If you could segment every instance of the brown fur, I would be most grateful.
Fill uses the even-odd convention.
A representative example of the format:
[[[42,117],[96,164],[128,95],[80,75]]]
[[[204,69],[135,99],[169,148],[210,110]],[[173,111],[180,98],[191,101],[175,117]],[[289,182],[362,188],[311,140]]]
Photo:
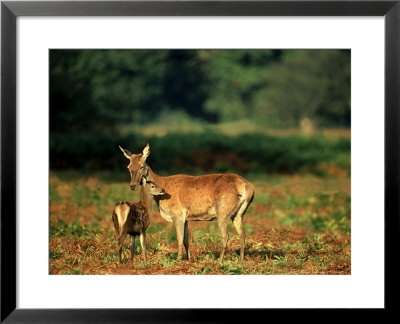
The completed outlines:
[[[149,182],[142,187],[141,198],[140,202],[135,203],[125,202],[123,201],[116,204],[112,214],[112,218],[118,242],[118,248],[117,246],[119,261],[122,264],[122,249],[125,238],[129,234],[131,237],[131,254],[130,259],[132,262],[135,248],[135,237],[140,235],[140,241],[142,249],[142,255],[145,262],[147,261],[145,241],[147,228],[148,228],[150,223],[148,197],[151,196],[164,194],[164,190],[153,183]],[[121,219],[123,222],[119,223]]]
[[[222,235],[222,249],[220,257],[222,261],[226,248],[228,239],[227,222],[230,217],[241,239],[240,257],[243,262],[244,256],[245,234],[242,222],[245,213],[254,196],[254,189],[251,183],[236,174],[214,174],[199,176],[191,176],[182,174],[165,177],[157,175],[145,162],[151,152],[148,143],[142,154],[125,155],[130,161],[128,168],[131,175],[130,188],[137,186],[143,179],[157,183],[166,191],[167,195],[154,198],[160,211],[161,216],[168,221],[173,223],[177,235],[178,247],[178,257],[182,257],[182,244],[186,249],[189,260],[191,258],[189,247],[189,234],[187,222],[200,220],[209,221],[216,219]]]

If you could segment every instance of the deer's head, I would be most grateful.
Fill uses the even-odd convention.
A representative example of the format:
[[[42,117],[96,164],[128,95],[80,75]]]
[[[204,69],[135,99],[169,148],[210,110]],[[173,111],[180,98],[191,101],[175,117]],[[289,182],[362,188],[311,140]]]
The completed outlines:
[[[143,186],[147,192],[151,195],[156,196],[164,195],[165,194],[165,190],[162,188],[158,186],[158,185],[151,181],[147,181]]]
[[[147,158],[150,154],[150,148],[148,143],[141,154],[133,154],[119,146],[125,157],[130,160],[130,162],[127,168],[128,168],[131,177],[130,186],[131,190],[136,190],[139,185],[145,184],[147,179],[148,173],[148,168],[145,162]]]

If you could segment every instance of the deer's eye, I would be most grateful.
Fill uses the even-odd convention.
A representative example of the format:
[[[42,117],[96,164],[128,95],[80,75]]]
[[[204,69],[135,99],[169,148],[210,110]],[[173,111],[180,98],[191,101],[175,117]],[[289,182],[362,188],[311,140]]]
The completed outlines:
[[[152,188],[155,188],[154,184],[153,186],[152,184]]]

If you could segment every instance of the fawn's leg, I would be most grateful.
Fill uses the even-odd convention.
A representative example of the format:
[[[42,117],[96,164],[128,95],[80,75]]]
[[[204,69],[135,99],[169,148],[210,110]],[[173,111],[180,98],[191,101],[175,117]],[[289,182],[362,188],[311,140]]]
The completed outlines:
[[[130,250],[131,254],[130,257],[130,261],[133,261],[135,250],[135,236],[133,235],[131,235],[131,243]]]
[[[123,247],[123,243],[127,235],[127,233],[126,232],[122,232],[122,233],[118,239],[118,252],[119,262],[122,263],[122,259],[121,256]]]

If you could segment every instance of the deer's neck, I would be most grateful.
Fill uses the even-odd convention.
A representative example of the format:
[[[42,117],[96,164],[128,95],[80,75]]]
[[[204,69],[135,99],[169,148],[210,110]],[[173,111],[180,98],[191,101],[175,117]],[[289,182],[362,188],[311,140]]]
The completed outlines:
[[[152,171],[152,169],[147,165],[148,170],[148,174],[147,178],[148,180],[153,182],[159,186],[162,187],[164,186],[164,177],[161,176]]]
[[[150,213],[153,207],[153,204],[155,200],[153,195],[149,194],[149,193],[145,186],[141,188],[140,202],[148,211],[150,215]],[[162,187],[164,186],[164,177],[161,176],[152,171],[152,170],[147,164],[148,171],[147,180],[153,182],[159,186]]]
[[[143,187],[142,187],[140,195],[140,204],[144,206],[150,214],[150,213],[152,209],[153,196],[149,194],[145,188]]]

